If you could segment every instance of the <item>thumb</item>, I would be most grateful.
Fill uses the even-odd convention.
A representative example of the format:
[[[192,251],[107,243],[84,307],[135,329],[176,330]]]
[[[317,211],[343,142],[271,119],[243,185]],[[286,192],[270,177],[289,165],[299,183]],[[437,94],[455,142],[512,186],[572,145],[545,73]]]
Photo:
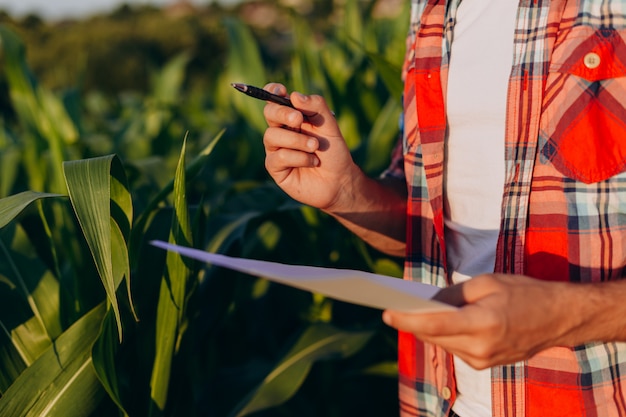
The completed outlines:
[[[464,306],[467,302],[464,292],[464,283],[459,283],[446,288],[439,290],[432,299],[438,301],[454,306],[459,307]]]

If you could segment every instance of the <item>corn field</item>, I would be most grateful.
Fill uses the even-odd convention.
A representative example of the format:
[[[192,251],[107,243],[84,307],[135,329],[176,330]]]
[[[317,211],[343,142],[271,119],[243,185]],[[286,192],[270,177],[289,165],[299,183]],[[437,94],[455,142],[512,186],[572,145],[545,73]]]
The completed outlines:
[[[291,61],[289,67],[267,74],[258,42],[241,20],[225,20],[230,53],[213,91],[186,93],[183,87],[188,56],[184,51],[152,75],[149,94],[118,97],[114,104],[98,93],[54,92],[40,85],[26,63],[24,43],[9,28],[0,26],[1,70],[6,78],[16,122],[0,121],[0,416],[293,416],[396,415],[396,334],[381,323],[379,311],[352,305],[190,260],[149,245],[154,238],[218,253],[288,263],[359,269],[400,277],[401,263],[367,247],[328,216],[290,200],[269,179],[264,169],[262,104],[232,90],[231,81],[263,86],[268,81],[282,81],[289,89],[326,96],[358,164],[372,176],[384,170],[398,133],[401,88],[400,74],[408,9],[395,20],[374,17],[375,1],[347,0],[332,36],[321,39],[297,13],[291,14]]]

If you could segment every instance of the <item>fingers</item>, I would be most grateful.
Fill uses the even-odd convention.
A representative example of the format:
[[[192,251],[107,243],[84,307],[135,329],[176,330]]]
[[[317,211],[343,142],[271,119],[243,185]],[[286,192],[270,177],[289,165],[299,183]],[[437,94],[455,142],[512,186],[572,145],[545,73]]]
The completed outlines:
[[[502,360],[499,356],[499,344],[495,344],[492,336],[501,332],[501,321],[480,313],[477,308],[469,306],[458,312],[430,314],[408,314],[391,311],[384,311],[383,320],[389,325],[399,330],[412,333],[420,340],[440,346],[450,353],[456,355],[476,369],[484,369]],[[480,330],[478,338],[476,331]],[[477,325],[476,320],[481,322]]]
[[[299,130],[304,118],[301,112],[286,106],[268,102],[264,109],[264,116],[270,127],[276,127],[280,126],[289,128],[293,130]],[[264,89],[269,92],[280,96],[287,96],[287,90],[284,85],[277,83],[269,83],[264,86]]]
[[[324,98],[318,95],[312,95],[308,96],[297,92],[293,92],[290,97],[291,101],[295,108],[302,112],[303,115],[306,116],[308,122],[315,126],[321,126],[327,121],[333,119],[333,113],[329,108]]]
[[[294,91],[289,97],[295,109],[273,103],[268,103],[264,110],[264,114],[269,126],[281,126],[296,130],[300,129],[304,121],[314,127],[319,127],[323,125],[328,121],[334,119],[333,113],[329,108],[324,98],[318,95],[312,95],[308,96]],[[287,96],[287,91],[283,84],[269,83],[263,89],[278,95]]]
[[[421,338],[437,336],[456,335],[466,332],[465,320],[463,315],[456,312],[452,312],[425,314],[404,313],[395,311],[388,310],[383,313],[383,320],[386,324],[399,330],[412,333]]]
[[[282,127],[269,127],[265,132],[263,139],[265,148],[267,152],[272,152],[282,148],[287,148],[300,151],[312,153],[318,149],[319,141],[315,138],[302,133],[281,128]]]
[[[273,103],[268,103],[264,109],[264,116],[269,126],[264,135],[264,146],[266,150],[266,168],[276,180],[275,173],[289,169],[297,168],[318,167],[321,163],[319,157],[315,152],[327,150],[332,139],[344,143],[341,133],[324,99],[320,96],[308,96],[295,92],[290,97],[294,108]],[[283,85],[275,83],[266,84],[265,89],[275,94],[286,95],[286,89]],[[330,118],[332,119],[332,123],[324,123]]]
[[[290,149],[282,149],[267,156],[265,161],[266,169],[278,185],[282,185],[283,181],[292,173],[297,169],[306,168],[313,168],[319,166],[320,162],[316,155],[302,152],[294,151]]]
[[[296,168],[318,167],[320,163],[319,159],[314,153],[317,149],[319,143],[317,139],[295,132],[276,127],[271,127],[266,130],[264,137],[264,145],[267,153],[265,165],[267,170],[274,176],[275,173]]]
[[[294,107],[304,113],[307,118],[318,116],[325,117],[332,116],[332,112],[328,107],[324,98],[318,95],[312,95],[308,96],[297,92],[292,92],[290,98]],[[282,96],[287,96],[287,90],[284,85],[277,83],[269,83],[264,86],[264,89],[274,94]]]
[[[279,83],[268,83],[262,88],[269,92],[278,95],[282,96],[286,96],[287,94],[287,90],[285,86]]]
[[[299,111],[286,106],[281,105],[274,103],[267,103],[264,109],[264,115],[269,127],[285,127],[295,131],[299,131],[304,121],[304,115]]]

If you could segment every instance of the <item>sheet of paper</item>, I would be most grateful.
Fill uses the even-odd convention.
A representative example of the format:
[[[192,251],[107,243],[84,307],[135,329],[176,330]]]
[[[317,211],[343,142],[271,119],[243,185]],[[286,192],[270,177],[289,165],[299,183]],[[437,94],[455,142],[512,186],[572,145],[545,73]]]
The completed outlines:
[[[252,275],[297,288],[325,295],[334,299],[380,309],[390,309],[409,312],[430,312],[454,310],[454,307],[431,299],[440,289],[434,286],[371,273],[362,271],[286,264],[226,256],[186,247],[175,245],[160,241],[151,241],[153,245],[191,258]]]

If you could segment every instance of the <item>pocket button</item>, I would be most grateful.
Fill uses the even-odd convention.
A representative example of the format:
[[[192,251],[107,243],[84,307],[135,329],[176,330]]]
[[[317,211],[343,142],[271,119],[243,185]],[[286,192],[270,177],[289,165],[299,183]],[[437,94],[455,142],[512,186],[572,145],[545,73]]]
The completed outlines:
[[[601,63],[601,59],[599,55],[597,53],[593,52],[588,52],[584,57],[583,61],[585,66],[589,69],[593,69],[597,68],[600,64]]]

